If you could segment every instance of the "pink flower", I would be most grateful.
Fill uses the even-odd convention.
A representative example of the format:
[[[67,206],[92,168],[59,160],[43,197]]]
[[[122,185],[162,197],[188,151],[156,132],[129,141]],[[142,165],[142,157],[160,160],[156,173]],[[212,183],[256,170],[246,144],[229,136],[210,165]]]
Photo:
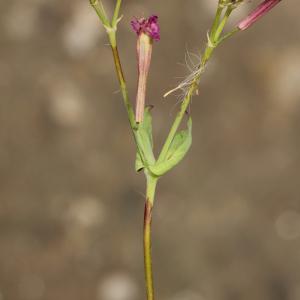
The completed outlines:
[[[245,30],[248,28],[260,18],[262,17],[269,12],[272,8],[278,4],[281,0],[264,0],[258,7],[243,20],[239,23],[237,27],[241,30]]]
[[[143,121],[145,104],[147,79],[150,67],[152,52],[153,41],[160,41],[160,30],[158,22],[158,16],[152,15],[147,19],[143,18],[139,19],[135,19],[131,21],[131,25],[133,29],[138,35],[137,46],[138,68],[138,83],[136,101],[136,110],[135,114],[136,122],[139,123]]]
[[[131,22],[132,29],[139,35],[142,33],[146,34],[151,38],[156,41],[160,41],[160,28],[158,22],[158,16],[154,15],[153,15],[148,18],[149,19],[141,18],[140,19],[134,18]]]

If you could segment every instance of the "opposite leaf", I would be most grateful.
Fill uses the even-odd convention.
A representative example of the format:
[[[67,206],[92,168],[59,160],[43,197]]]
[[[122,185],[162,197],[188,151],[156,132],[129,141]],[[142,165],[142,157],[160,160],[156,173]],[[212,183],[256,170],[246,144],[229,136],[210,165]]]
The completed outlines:
[[[166,158],[163,162],[149,166],[149,170],[156,176],[161,176],[170,170],[174,167],[184,158],[191,146],[192,142],[192,120],[190,117],[188,121],[188,126],[187,130],[179,131],[175,136],[171,144],[167,153]]]

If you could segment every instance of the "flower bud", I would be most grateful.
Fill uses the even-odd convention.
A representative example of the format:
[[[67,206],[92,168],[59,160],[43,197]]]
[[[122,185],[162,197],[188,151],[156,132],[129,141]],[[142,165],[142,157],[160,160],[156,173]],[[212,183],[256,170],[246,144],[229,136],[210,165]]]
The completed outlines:
[[[274,6],[278,4],[281,0],[265,0],[255,9],[243,20],[237,25],[238,29],[242,30],[246,30],[248,28],[260,18],[267,14]]]

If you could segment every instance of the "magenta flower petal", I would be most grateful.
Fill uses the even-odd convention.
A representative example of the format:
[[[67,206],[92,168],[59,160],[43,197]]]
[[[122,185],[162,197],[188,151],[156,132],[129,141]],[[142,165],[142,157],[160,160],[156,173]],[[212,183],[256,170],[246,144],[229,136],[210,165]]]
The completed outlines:
[[[158,16],[154,15],[153,15],[148,18],[149,19],[141,18],[139,19],[135,18],[131,21],[131,25],[133,30],[139,35],[142,33],[146,34],[151,38],[156,41],[160,41],[160,28],[158,22]]]
[[[269,12],[272,8],[278,4],[281,0],[264,0],[258,7],[237,25],[237,27],[241,30],[245,30],[248,28],[260,18],[262,17]]]

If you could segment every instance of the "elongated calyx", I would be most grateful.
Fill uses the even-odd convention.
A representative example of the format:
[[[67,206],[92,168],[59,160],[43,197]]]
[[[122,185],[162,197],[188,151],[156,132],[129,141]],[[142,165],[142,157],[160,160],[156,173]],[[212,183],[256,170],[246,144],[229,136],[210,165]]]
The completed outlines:
[[[265,0],[259,5],[244,19],[240,22],[239,23],[237,27],[241,30],[245,30],[251,26],[253,24],[260,18],[267,14],[270,10],[280,2],[283,0]]]
[[[136,101],[136,107],[135,118],[137,123],[141,123],[143,121],[145,104],[147,80],[151,61],[153,40],[158,42],[160,39],[160,29],[158,23],[158,16],[152,15],[147,19],[143,18],[139,19],[134,18],[131,23],[132,28],[136,32],[138,36],[137,43],[138,71],[138,83]]]

